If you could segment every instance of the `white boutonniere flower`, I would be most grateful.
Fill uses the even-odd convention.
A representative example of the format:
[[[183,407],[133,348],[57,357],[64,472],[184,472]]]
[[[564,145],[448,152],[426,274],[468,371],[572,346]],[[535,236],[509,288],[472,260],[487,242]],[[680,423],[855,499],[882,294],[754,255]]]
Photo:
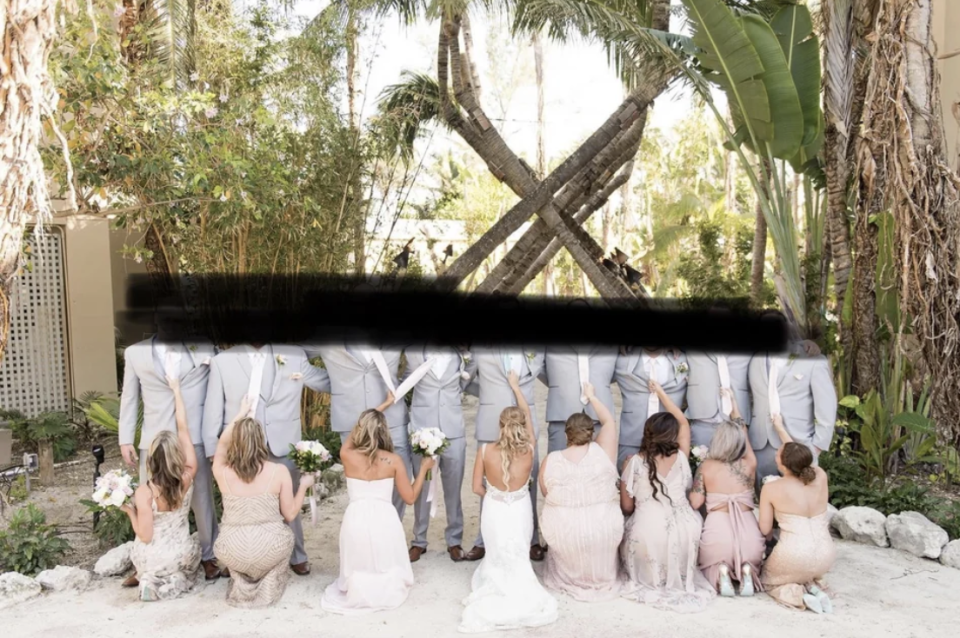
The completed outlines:
[[[211,357],[206,357],[201,363],[201,365],[208,365],[208,367],[211,363]]]
[[[799,374],[795,374],[794,377],[797,380],[801,380],[803,377],[803,375],[798,373]]]
[[[303,377],[302,373],[298,372],[291,374],[290,380],[299,380]]]
[[[536,355],[534,352],[525,352],[528,362],[532,362],[535,359]]]
[[[281,355],[276,355],[276,361],[279,366],[283,366],[286,362],[286,358]]]
[[[762,484],[765,485],[769,483],[780,479],[782,477],[775,475],[767,475],[769,476],[765,476],[762,480]]]
[[[689,368],[687,364],[688,363],[682,362],[676,366],[676,370],[678,374],[684,374],[688,373],[689,369]]]

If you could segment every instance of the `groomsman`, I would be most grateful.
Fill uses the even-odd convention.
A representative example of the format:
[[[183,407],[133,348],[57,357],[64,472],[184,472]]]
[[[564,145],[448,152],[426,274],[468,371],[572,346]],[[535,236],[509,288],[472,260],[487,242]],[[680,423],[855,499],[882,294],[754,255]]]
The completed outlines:
[[[593,346],[551,346],[546,348],[544,373],[542,379],[548,386],[546,417],[548,424],[548,453],[567,448],[565,425],[567,418],[576,413],[584,412],[594,421],[596,433],[600,426],[596,413],[583,394],[583,383],[588,382],[594,386],[597,399],[614,415],[614,408],[611,386],[614,380],[617,350]]]
[[[320,356],[330,379],[331,405],[331,428],[340,434],[342,443],[346,441],[363,411],[376,408],[381,405],[391,388],[385,381],[378,365],[378,358],[382,364],[391,386],[395,389],[398,385],[398,372],[402,350],[337,344],[320,346],[310,345],[304,346],[310,358]],[[384,410],[384,415],[388,423],[395,452],[403,459],[408,475],[412,475],[413,468],[409,443],[407,406],[402,399]],[[395,489],[393,501],[401,520],[405,511],[405,504]]]
[[[505,407],[516,406],[516,399],[508,381],[509,370],[517,370],[521,389],[534,414],[534,386],[544,364],[544,353],[520,348],[494,348],[477,348],[473,352],[477,362],[477,377],[466,389],[467,393],[480,397],[475,432],[478,445],[495,442],[499,437],[499,415]],[[539,458],[537,441],[535,439],[533,466],[531,472],[530,495],[533,512],[533,533],[531,542],[530,559],[536,561],[543,560],[544,551],[539,542],[539,530],[536,506],[537,494],[536,478],[539,470]],[[478,529],[478,535],[473,547],[464,558],[470,561],[481,560],[485,554],[482,534]],[[534,426],[535,437],[539,437],[539,429],[534,415]]]
[[[414,386],[410,410],[410,431],[436,427],[449,439],[449,446],[439,456],[434,476],[438,472],[441,481],[447,521],[445,539],[449,555],[455,563],[464,560],[465,554],[461,546],[463,531],[463,514],[461,498],[462,482],[465,474],[466,452],[465,426],[462,408],[462,392],[476,372],[477,365],[468,351],[450,347],[409,347],[405,351],[407,365],[403,378],[404,382],[414,374],[424,375]],[[431,483],[427,482],[415,504],[414,539],[408,555],[413,563],[427,550],[427,534],[429,525],[431,504],[426,501]],[[421,455],[412,455],[414,476],[420,471]]]
[[[813,453],[816,465],[820,453],[830,448],[834,432],[838,402],[829,362],[823,355],[806,354],[812,349],[794,334],[786,353],[759,353],[752,358],[749,367],[749,382],[753,397],[753,419],[749,429],[749,438],[758,460],[757,474],[759,486],[764,476],[777,475],[776,454],[782,443],[772,424],[771,415],[780,413],[786,430],[796,442],[807,445]]]
[[[191,506],[194,513],[202,554],[202,564],[206,580],[216,580],[220,575],[213,549],[217,533],[217,523],[214,504],[211,466],[203,452],[201,427],[211,359],[217,354],[211,343],[189,343],[164,339],[166,331],[163,321],[158,321],[158,335],[127,347],[124,352],[124,374],[119,413],[119,443],[124,461],[132,468],[139,466],[140,483],[145,483],[148,478],[146,464],[149,448],[155,437],[162,431],[175,431],[174,394],[166,380],[167,376],[178,378],[187,413],[187,421],[198,461]],[[141,397],[143,401],[143,420],[139,451],[135,447],[135,434]],[[137,576],[133,575],[122,584],[128,587],[138,586]]]
[[[217,355],[210,366],[210,375],[203,415],[203,441],[206,458],[212,458],[216,450],[218,438],[224,427],[239,412],[243,396],[250,396],[250,415],[258,420],[264,429],[269,451],[269,461],[285,465],[291,473],[294,493],[299,488],[300,472],[289,457],[290,446],[302,440],[301,399],[304,385],[318,392],[330,392],[330,381],[326,371],[311,365],[303,349],[295,345],[255,343],[233,347]],[[295,544],[291,559],[291,569],[298,575],[308,575],[310,571],[304,546],[301,516],[298,516],[290,525],[295,537]],[[223,570],[223,576],[228,577],[230,572]]]
[[[703,353],[687,353],[686,357],[689,369],[686,394],[687,414],[691,427],[691,445],[695,447],[701,445],[709,446],[717,426],[725,420],[729,419],[732,409],[730,400],[721,397],[720,390],[725,387],[731,389],[743,420],[748,424],[751,422],[751,400],[749,388],[748,370],[752,355]]]
[[[622,395],[622,405],[618,459],[618,467],[622,470],[627,459],[638,452],[642,443],[644,427],[648,417],[663,410],[655,393],[650,390],[650,380],[656,380],[662,386],[664,391],[678,407],[683,407],[687,386],[688,363],[684,354],[676,350],[642,348],[623,351],[618,356],[615,369],[615,378]]]

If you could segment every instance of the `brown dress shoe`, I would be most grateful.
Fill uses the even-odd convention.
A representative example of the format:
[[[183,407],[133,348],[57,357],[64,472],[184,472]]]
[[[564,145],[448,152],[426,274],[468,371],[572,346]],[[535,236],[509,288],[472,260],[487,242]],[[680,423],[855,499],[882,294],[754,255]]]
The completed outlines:
[[[220,571],[220,577],[229,579],[231,577],[229,569],[225,567],[222,567]]]
[[[215,580],[221,576],[221,570],[219,569],[215,560],[200,561],[203,568],[206,580],[209,581]]]
[[[291,564],[290,568],[293,572],[299,576],[305,576],[309,574],[310,570],[309,566],[307,562],[296,564]]]
[[[535,561],[542,561],[544,558],[544,549],[538,544],[533,544],[530,549],[530,560]]]
[[[415,546],[411,546],[409,550],[409,559],[411,563],[418,561],[421,556],[427,551],[426,548]]]
[[[448,547],[448,552],[451,558],[455,562],[460,562],[465,560],[465,554],[461,546],[460,545]]]
[[[485,549],[482,547],[474,546],[463,558],[468,561],[475,561],[483,559],[485,555]]]
[[[125,587],[136,587],[139,585],[139,581],[136,572],[123,581],[122,586]]]

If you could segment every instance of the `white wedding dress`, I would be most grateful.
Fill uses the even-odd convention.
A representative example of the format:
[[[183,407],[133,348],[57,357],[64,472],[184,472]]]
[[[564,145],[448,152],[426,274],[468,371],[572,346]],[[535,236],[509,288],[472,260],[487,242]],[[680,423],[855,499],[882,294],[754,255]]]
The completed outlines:
[[[534,572],[529,558],[530,540],[533,531],[532,510],[527,484],[515,492],[503,492],[488,484],[484,499],[481,520],[481,530],[486,552],[472,579],[472,593],[462,601],[465,606],[458,630],[463,633],[477,633],[516,628],[542,626],[557,621],[557,600],[543,588]]]

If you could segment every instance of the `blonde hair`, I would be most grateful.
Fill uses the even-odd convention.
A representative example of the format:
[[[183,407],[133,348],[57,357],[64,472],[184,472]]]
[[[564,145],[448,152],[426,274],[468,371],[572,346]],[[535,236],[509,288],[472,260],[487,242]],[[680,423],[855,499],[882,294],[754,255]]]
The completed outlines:
[[[172,511],[179,508],[182,502],[183,494],[183,478],[185,462],[179,444],[177,435],[169,431],[163,431],[154,438],[148,451],[147,468],[150,478],[148,482],[156,486],[160,495]]]
[[[356,425],[351,433],[351,439],[356,450],[367,457],[369,465],[373,464],[378,451],[394,452],[394,447],[385,416],[379,411],[375,409],[368,409],[361,414]]]
[[[717,426],[707,454],[706,458],[715,460],[725,463],[733,463],[741,459],[746,452],[747,436],[743,427],[726,419]]]
[[[519,407],[507,407],[501,413],[499,421],[500,431],[497,443],[501,454],[501,466],[504,484],[509,490],[510,472],[510,466],[513,460],[529,451],[531,446],[526,427],[525,414]]]
[[[244,483],[250,483],[258,476],[269,455],[263,428],[257,419],[246,417],[236,422],[233,427],[233,435],[226,456],[226,463]]]

